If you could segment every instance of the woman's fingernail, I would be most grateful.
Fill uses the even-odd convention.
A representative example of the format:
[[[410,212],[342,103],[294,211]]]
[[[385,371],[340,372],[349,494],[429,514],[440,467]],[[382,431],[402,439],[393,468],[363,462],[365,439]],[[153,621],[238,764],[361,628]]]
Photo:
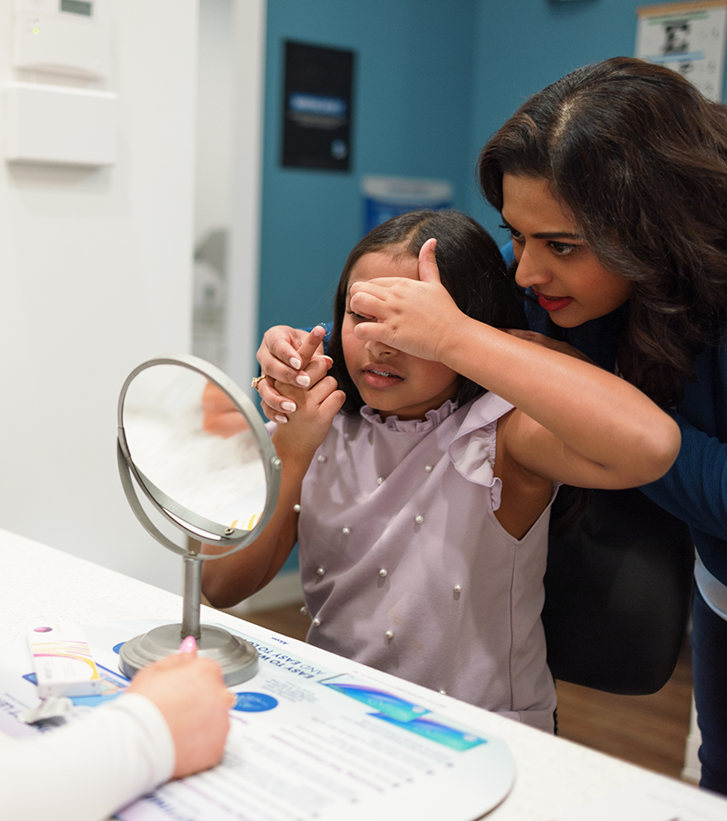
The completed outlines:
[[[310,377],[306,374],[301,374],[296,377],[295,381],[299,386],[304,387],[308,387],[310,384]]]
[[[281,405],[282,409],[289,412],[296,412],[297,406],[293,402],[289,401],[284,401]]]
[[[300,369],[302,364],[300,359],[296,358],[291,358],[290,363],[291,367],[295,369],[296,370]]]
[[[182,642],[179,648],[179,653],[190,653],[194,651],[197,647],[196,641],[193,636],[187,636]]]
[[[333,359],[329,356],[328,355],[324,355],[323,357],[331,366],[333,363]]]
[[[284,424],[288,422],[288,418],[286,416],[280,415],[275,415],[275,421],[281,424]]]

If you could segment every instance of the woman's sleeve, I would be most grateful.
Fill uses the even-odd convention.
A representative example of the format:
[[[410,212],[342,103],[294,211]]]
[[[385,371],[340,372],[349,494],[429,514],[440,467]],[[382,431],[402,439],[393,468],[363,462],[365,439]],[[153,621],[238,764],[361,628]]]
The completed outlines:
[[[727,532],[727,445],[698,429],[677,413],[671,413],[681,430],[682,442],[679,456],[670,470],[660,480],[640,488],[648,497],[665,509],[694,528],[708,533],[717,539],[724,539]]]
[[[45,817],[57,821],[100,821],[170,778],[174,769],[175,753],[171,733],[162,715],[152,702],[139,694],[127,694],[74,723],[31,739],[6,743],[0,747],[0,769],[2,784],[2,817],[19,821],[35,821]]]

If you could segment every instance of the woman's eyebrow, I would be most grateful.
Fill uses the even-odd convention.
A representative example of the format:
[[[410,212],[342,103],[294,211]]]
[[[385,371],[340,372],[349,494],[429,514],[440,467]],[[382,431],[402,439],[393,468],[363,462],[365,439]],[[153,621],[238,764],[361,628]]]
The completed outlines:
[[[583,237],[581,234],[569,232],[537,232],[532,235],[534,238],[541,239],[553,240],[568,239],[582,241]]]
[[[533,238],[551,240],[568,239],[582,241],[583,237],[581,234],[572,232],[538,232],[533,234],[532,233]],[[501,218],[503,222],[503,227],[510,231],[515,230],[505,218],[501,214]]]

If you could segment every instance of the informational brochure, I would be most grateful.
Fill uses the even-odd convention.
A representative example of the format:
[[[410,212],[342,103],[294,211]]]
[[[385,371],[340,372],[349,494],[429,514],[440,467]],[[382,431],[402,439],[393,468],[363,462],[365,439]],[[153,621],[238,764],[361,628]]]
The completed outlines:
[[[237,700],[231,712],[232,724],[223,762],[212,770],[162,787],[121,811],[117,817],[123,821],[320,821],[397,820],[416,817],[419,821],[474,821],[505,799],[514,782],[514,762],[506,745],[470,722],[457,721],[447,699],[421,697],[421,689],[394,678],[382,678],[340,657],[311,652],[305,646],[258,628],[252,636],[239,633],[256,647],[260,656],[259,673],[236,688]],[[18,721],[18,714],[38,703],[27,646],[22,640],[0,649],[0,730],[18,737],[39,731]],[[108,689],[104,695],[73,700],[76,713],[118,696],[127,682],[118,672],[118,649],[124,641],[160,623],[124,623],[83,626],[101,674],[107,678]]]

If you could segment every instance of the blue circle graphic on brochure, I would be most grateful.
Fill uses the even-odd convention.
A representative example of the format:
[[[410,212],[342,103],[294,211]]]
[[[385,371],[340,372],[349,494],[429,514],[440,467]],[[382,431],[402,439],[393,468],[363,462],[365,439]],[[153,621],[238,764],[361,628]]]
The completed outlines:
[[[273,697],[262,693],[250,692],[241,692],[236,694],[236,701],[233,709],[237,711],[248,712],[263,712],[273,709],[278,705],[278,701]]]

